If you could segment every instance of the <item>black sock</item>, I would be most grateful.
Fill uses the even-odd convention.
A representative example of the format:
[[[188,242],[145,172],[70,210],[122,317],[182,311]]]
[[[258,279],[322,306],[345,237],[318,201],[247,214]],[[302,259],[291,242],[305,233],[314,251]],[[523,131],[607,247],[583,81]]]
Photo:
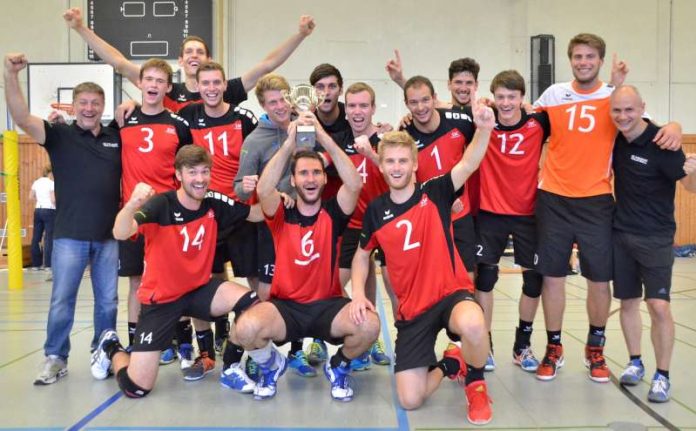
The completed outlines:
[[[590,325],[589,328],[588,336],[593,336],[604,337],[605,335],[605,326],[600,326],[602,327]]]
[[[332,368],[336,368],[340,367],[345,368],[349,366],[351,359],[346,357],[343,352],[343,348],[342,347],[338,349],[337,353],[330,358],[330,365]]]
[[[516,329],[515,340],[513,349],[515,350],[515,353],[519,353],[523,349],[530,346],[531,342],[530,340],[533,330],[533,322],[522,321],[520,318],[518,326],[519,325]]]
[[[656,373],[665,377],[665,378],[669,380],[669,371],[667,370],[656,369]]]
[[[484,367],[477,368],[467,363],[467,374],[465,378],[465,384],[468,385],[473,382],[477,381],[484,380]]]
[[[131,346],[134,344],[134,340],[137,323],[138,322],[130,322],[130,320],[127,324],[128,328],[128,334],[129,346]]]
[[[230,325],[228,315],[223,315],[225,316],[219,317],[215,321],[215,339],[227,339],[229,335]]]
[[[211,329],[201,331],[196,331],[196,337],[199,349],[201,356],[205,351],[209,358],[215,360],[214,340],[213,333]]]
[[[122,352],[127,353],[126,351],[118,340],[114,340],[110,341],[106,340],[103,345],[103,349],[110,361],[117,352]]]
[[[192,344],[192,337],[193,339],[191,320],[187,320],[185,321],[181,321],[177,322],[176,338],[180,347],[183,344]]]
[[[223,370],[226,370],[231,365],[235,363],[240,363],[244,352],[244,350],[242,347],[232,343],[228,339],[223,355]]]
[[[557,345],[561,345],[561,331],[548,331],[547,329],[547,343],[550,344]]]
[[[293,354],[297,353],[299,351],[303,350],[303,339],[299,339],[301,340],[295,340],[291,342],[290,353]]]
[[[642,359],[640,354],[638,355],[630,355],[630,356],[629,360],[632,361],[636,360],[641,362],[642,364]]]
[[[445,357],[439,361],[433,366],[429,367],[429,371],[433,369],[438,368],[442,371],[445,377],[451,377],[455,376],[459,373],[460,369],[459,362],[457,359],[449,357]]]

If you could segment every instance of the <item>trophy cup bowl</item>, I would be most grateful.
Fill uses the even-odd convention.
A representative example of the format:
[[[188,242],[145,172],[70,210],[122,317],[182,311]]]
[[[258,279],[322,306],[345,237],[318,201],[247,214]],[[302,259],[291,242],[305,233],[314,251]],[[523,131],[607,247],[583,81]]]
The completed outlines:
[[[312,86],[305,84],[300,84],[282,93],[285,99],[298,113],[302,112],[313,111],[323,102],[324,98],[323,94],[316,91]],[[307,149],[314,149],[316,141],[316,131],[313,125],[297,125],[296,143],[298,148]]]

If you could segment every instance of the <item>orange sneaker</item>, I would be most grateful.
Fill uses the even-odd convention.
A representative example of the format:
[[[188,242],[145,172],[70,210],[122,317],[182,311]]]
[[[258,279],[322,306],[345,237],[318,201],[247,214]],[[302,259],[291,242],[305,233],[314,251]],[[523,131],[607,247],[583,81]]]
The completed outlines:
[[[469,422],[475,425],[483,425],[489,423],[492,418],[491,400],[488,395],[486,382],[482,380],[478,380],[468,384],[465,388],[465,392],[468,404],[468,409],[467,418]]]
[[[181,370],[184,376],[184,380],[191,381],[199,380],[205,377],[209,373],[213,371],[215,367],[215,360],[209,357],[207,352],[201,352],[201,355],[196,358],[192,366]]]
[[[543,381],[553,380],[556,376],[558,368],[560,368],[564,365],[563,348],[561,344],[547,344],[546,352],[536,371],[536,378]]]
[[[585,364],[589,369],[589,378],[595,382],[604,383],[608,382],[610,379],[610,371],[606,363],[603,353],[603,347],[599,346],[592,346],[586,345],[585,350]]]
[[[461,381],[465,378],[467,371],[466,363],[464,361],[462,357],[460,348],[457,344],[449,343],[446,349],[443,353],[443,358],[445,357],[452,358],[458,361],[459,365],[459,371],[457,374],[445,376],[452,380],[456,380]]]

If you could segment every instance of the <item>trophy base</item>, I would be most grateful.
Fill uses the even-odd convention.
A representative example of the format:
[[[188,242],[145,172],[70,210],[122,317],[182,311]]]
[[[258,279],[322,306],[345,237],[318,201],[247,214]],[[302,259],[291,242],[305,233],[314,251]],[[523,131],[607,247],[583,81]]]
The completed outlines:
[[[314,126],[298,126],[296,136],[296,144],[298,149],[309,150],[314,150],[316,143],[316,132]]]

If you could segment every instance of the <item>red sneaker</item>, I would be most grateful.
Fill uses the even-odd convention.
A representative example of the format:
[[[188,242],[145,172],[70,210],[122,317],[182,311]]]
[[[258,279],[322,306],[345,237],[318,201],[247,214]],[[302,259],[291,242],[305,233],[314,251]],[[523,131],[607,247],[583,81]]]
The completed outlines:
[[[545,355],[536,371],[536,378],[543,381],[553,380],[556,376],[558,368],[561,368],[564,364],[563,349],[562,345],[552,344],[548,344],[547,346]]]
[[[452,358],[458,361],[459,365],[459,372],[456,374],[445,376],[452,380],[456,380],[461,381],[465,378],[467,371],[466,363],[463,360],[459,346],[453,343],[449,343],[446,349],[443,353],[443,358],[445,357]]]
[[[479,380],[471,383],[465,387],[465,392],[468,404],[468,409],[467,418],[469,422],[475,425],[483,425],[489,423],[492,418],[491,400],[487,393],[487,386],[484,380]]]
[[[585,350],[585,364],[589,369],[589,378],[596,382],[605,383],[610,380],[610,371],[606,363],[603,353],[603,347],[586,345]]]

